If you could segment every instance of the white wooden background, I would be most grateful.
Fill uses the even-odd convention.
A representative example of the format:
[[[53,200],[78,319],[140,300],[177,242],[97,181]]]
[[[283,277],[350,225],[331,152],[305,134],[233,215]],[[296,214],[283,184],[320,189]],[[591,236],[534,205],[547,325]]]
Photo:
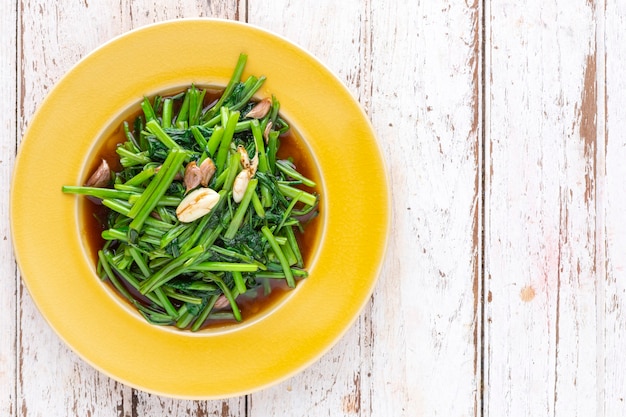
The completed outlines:
[[[626,1],[622,0],[439,0],[265,0],[64,0],[1,0],[0,11],[0,186],[3,197],[0,204],[0,416],[31,416],[365,416],[626,416],[626,189]],[[39,315],[19,277],[12,253],[8,216],[8,193],[16,148],[37,106],[61,75],[87,53],[118,34],[155,21],[200,15],[245,21],[284,35],[316,55],[345,82],[370,116],[389,165],[394,208],[391,241],[385,266],[374,295],[356,324],[327,355],[304,372],[279,385],[245,397],[203,402],[172,400],[133,390],[96,372],[64,346]]]

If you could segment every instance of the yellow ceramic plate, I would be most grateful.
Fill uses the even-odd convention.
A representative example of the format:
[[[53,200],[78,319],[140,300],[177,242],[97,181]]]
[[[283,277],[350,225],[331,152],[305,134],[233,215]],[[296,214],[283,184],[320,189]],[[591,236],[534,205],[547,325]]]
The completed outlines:
[[[316,59],[284,39],[260,29],[231,21],[201,19],[172,21],[141,28],[110,41],[77,64],[50,93],[33,118],[21,146],[14,173],[11,198],[11,223],[15,251],[24,282],[43,316],[66,343],[91,365],[117,380],[146,391],[179,398],[210,399],[245,394],[284,380],[314,362],[342,336],[359,314],[371,294],[383,261],[389,225],[389,201],[387,181],[381,154],[367,118],[344,86]],[[259,96],[275,94],[281,103],[281,112],[303,136],[318,166],[322,184],[322,227],[315,256],[309,262],[310,276],[265,315],[243,325],[193,334],[151,325],[125,304],[97,278],[92,260],[86,249],[79,215],[80,197],[62,194],[61,185],[83,182],[99,140],[121,112],[138,103],[141,97],[193,83],[225,85],[241,52],[249,54],[244,78],[249,74],[268,76]]]

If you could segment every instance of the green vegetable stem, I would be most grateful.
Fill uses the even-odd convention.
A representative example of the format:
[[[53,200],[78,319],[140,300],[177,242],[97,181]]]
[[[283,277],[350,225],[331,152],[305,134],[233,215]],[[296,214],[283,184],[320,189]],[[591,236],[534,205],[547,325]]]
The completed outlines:
[[[306,255],[299,243],[306,236],[307,222],[317,214],[320,196],[315,182],[297,169],[297,162],[291,158],[281,159],[279,149],[289,125],[280,117],[278,100],[273,96],[260,102],[256,98],[266,78],[250,75],[242,81],[247,56],[241,53],[227,86],[218,97],[194,84],[178,94],[143,98],[140,103],[141,113],[136,120],[123,122],[123,139],[115,151],[119,169],[111,174],[110,184],[102,186],[64,185],[63,193],[87,196],[108,210],[106,216],[100,216],[102,244],[97,251],[97,271],[101,279],[106,281],[151,324],[172,326],[191,331],[198,331],[213,323],[228,321],[238,322],[246,319],[244,298],[261,300],[272,287],[269,283],[281,282],[290,289],[307,276]]]

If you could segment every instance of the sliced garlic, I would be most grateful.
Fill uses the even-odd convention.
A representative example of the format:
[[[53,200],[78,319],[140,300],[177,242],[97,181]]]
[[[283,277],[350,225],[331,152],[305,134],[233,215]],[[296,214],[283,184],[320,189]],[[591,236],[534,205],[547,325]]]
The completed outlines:
[[[220,197],[217,192],[209,188],[199,188],[189,193],[181,202],[176,209],[176,213],[178,220],[184,223],[189,223],[209,213],[214,206],[219,202]]]

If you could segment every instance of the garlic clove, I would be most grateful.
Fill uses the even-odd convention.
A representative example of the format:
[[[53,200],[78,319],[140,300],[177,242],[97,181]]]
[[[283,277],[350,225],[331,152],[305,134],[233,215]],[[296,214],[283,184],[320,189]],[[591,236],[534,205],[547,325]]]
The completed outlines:
[[[206,158],[200,165],[201,180],[200,182],[203,187],[207,187],[211,179],[216,171],[216,167],[214,163],[211,158]]]
[[[252,176],[249,169],[245,169],[241,171],[236,177],[233,184],[233,199],[236,203],[240,203],[242,200],[246,190],[249,182]]]
[[[267,115],[270,111],[272,102],[269,98],[265,98],[257,103],[245,116],[245,118],[261,119]]]
[[[205,188],[201,187],[189,193],[180,203],[176,209],[176,213],[178,220],[184,223],[189,223],[209,213],[214,206],[219,202],[220,197],[217,192],[209,188]]]
[[[263,133],[263,135],[266,145],[269,141],[269,135],[272,130],[273,124],[271,121],[268,121],[268,122]]]
[[[197,187],[201,183],[202,177],[201,169],[197,166],[195,161],[191,161],[193,162],[188,163],[185,169],[184,177],[183,182],[185,186],[187,192]]]
[[[250,161],[249,156],[244,146],[242,145],[238,145],[237,147],[237,151],[240,155],[240,162],[242,166],[244,169],[248,169],[250,165]]]
[[[105,187],[110,184],[111,178],[111,171],[107,161],[103,159],[98,167],[85,183],[85,186],[101,188]]]
[[[223,309],[230,306],[230,303],[226,297],[222,293],[217,299],[213,307],[214,309],[218,310]]]

